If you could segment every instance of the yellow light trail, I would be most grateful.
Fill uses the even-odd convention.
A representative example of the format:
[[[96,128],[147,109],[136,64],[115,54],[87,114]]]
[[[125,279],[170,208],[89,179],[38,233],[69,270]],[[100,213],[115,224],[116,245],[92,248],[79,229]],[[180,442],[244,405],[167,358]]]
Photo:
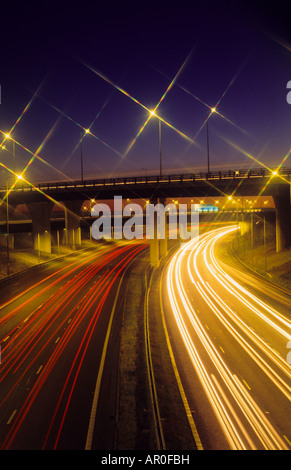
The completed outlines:
[[[287,400],[291,401],[290,368],[283,357],[271,347],[265,339],[243,320],[241,309],[248,311],[253,321],[256,317],[265,324],[277,335],[285,341],[291,337],[291,324],[288,318],[262,301],[242,286],[224,271],[215,256],[216,245],[223,237],[233,234],[237,227],[224,227],[207,233],[187,243],[175,254],[170,263],[167,274],[167,291],[175,320],[187,352],[217,419],[231,449],[288,449],[286,443],[251,395],[250,391],[235,372],[228,365],[224,354],[211,338],[210,332],[205,328],[203,318],[198,313],[187,293],[185,280],[194,287],[195,306],[198,302],[197,294],[227,332],[249,357],[250,365],[255,364]],[[227,291],[227,302],[222,297]],[[206,355],[210,361],[202,360]],[[230,305],[236,305],[235,311]]]

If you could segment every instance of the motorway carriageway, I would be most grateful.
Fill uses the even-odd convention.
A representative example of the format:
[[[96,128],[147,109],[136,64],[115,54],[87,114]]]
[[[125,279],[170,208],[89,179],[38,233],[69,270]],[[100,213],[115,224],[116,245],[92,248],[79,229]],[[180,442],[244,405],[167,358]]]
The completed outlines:
[[[1,353],[0,376],[0,448],[25,450],[52,449],[90,449],[94,431],[94,410],[92,404],[96,398],[96,381],[100,380],[104,363],[103,347],[108,339],[123,275],[131,262],[149,246],[142,241],[117,245],[105,245],[97,250],[85,251],[70,258],[64,259],[48,269],[44,277],[43,271],[31,273],[32,278],[39,277],[29,288],[30,276],[23,280],[23,288],[10,299],[4,291],[0,308],[0,335]],[[9,282],[1,286],[2,290],[9,289]]]
[[[291,368],[287,361],[287,344],[291,337],[290,306],[290,295],[267,281],[255,276],[229,255],[228,248],[237,228],[232,226],[211,231],[183,245],[173,257],[165,271],[161,284],[162,302],[167,328],[177,367],[204,450],[251,449],[275,450],[280,449],[291,449],[291,381]]]

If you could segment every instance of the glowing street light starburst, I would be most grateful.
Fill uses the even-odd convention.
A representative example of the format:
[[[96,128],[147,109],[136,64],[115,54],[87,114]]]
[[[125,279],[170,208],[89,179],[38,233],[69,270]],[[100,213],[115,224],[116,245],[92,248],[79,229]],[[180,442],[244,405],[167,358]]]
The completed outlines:
[[[111,85],[120,92],[129,98],[134,102],[147,111],[148,117],[140,128],[136,136],[131,142],[125,152],[123,158],[126,156],[131,149],[138,138],[141,134],[151,118],[152,117],[156,117],[163,123],[179,134],[179,135],[193,144],[193,140],[174,126],[160,116],[156,112],[158,108],[169,92],[175,83],[178,77],[181,73],[184,67],[188,61],[192,52],[192,50],[178,71],[174,78],[170,83],[154,109],[150,109],[122,88],[116,84],[102,73],[91,66],[87,64],[82,61],[83,65],[90,69],[94,73]]]

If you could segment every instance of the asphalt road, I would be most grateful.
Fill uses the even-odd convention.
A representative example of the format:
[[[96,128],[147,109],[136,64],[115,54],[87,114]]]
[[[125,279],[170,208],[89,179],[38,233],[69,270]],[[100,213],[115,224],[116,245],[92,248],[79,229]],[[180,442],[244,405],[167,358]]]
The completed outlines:
[[[246,449],[291,449],[291,381],[291,369],[287,359],[287,344],[291,337],[291,297],[282,290],[276,288],[268,282],[253,275],[230,256],[228,246],[236,228],[230,227],[209,232],[183,246],[171,260],[162,280],[162,295],[166,321],[177,365],[194,420],[204,449],[209,450]]]
[[[0,449],[32,450],[45,449],[90,449],[93,442],[96,411],[94,407],[98,401],[98,386],[105,364],[104,350],[111,332],[117,301],[121,302],[119,293],[122,297],[121,280],[126,268],[145,248],[146,244],[137,242],[117,245],[105,245],[97,250],[83,252],[77,255],[52,264],[48,268],[5,283],[1,284],[0,327],[1,360],[0,369]]]

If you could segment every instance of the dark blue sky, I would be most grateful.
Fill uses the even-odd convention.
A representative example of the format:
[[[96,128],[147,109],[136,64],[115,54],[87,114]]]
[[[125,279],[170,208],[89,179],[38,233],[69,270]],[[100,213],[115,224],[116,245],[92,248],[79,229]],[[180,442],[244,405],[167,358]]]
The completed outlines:
[[[1,11],[1,58],[0,81],[1,87],[0,128],[4,133],[11,129],[29,102],[30,106],[13,130],[14,140],[33,153],[37,153],[49,166],[35,158],[26,173],[27,180],[40,181],[80,177],[80,136],[83,128],[90,128],[93,135],[85,135],[82,145],[84,176],[90,178],[114,175],[159,173],[159,144],[157,119],[151,119],[127,154],[127,149],[148,117],[146,110],[92,70],[98,71],[150,110],[154,108],[188,56],[188,58],[176,81],[159,106],[157,113],[174,128],[162,123],[162,155],[164,172],[184,172],[206,170],[206,127],[204,123],[210,110],[221,99],[217,109],[227,120],[214,113],[209,120],[210,161],[212,169],[260,166],[247,153],[269,166],[278,166],[290,148],[291,109],[286,100],[286,84],[291,78],[289,15],[286,2],[191,2],[191,7],[177,1],[175,6],[157,1],[152,3],[126,2],[116,7],[114,3],[105,6],[101,3],[87,4],[69,4],[60,1],[56,4],[9,6]],[[16,169],[22,172],[32,155],[16,144]],[[5,141],[8,150],[0,153],[1,162],[11,167],[11,143]],[[192,145],[180,133],[196,141]],[[0,177],[4,179],[4,170],[0,170]]]

